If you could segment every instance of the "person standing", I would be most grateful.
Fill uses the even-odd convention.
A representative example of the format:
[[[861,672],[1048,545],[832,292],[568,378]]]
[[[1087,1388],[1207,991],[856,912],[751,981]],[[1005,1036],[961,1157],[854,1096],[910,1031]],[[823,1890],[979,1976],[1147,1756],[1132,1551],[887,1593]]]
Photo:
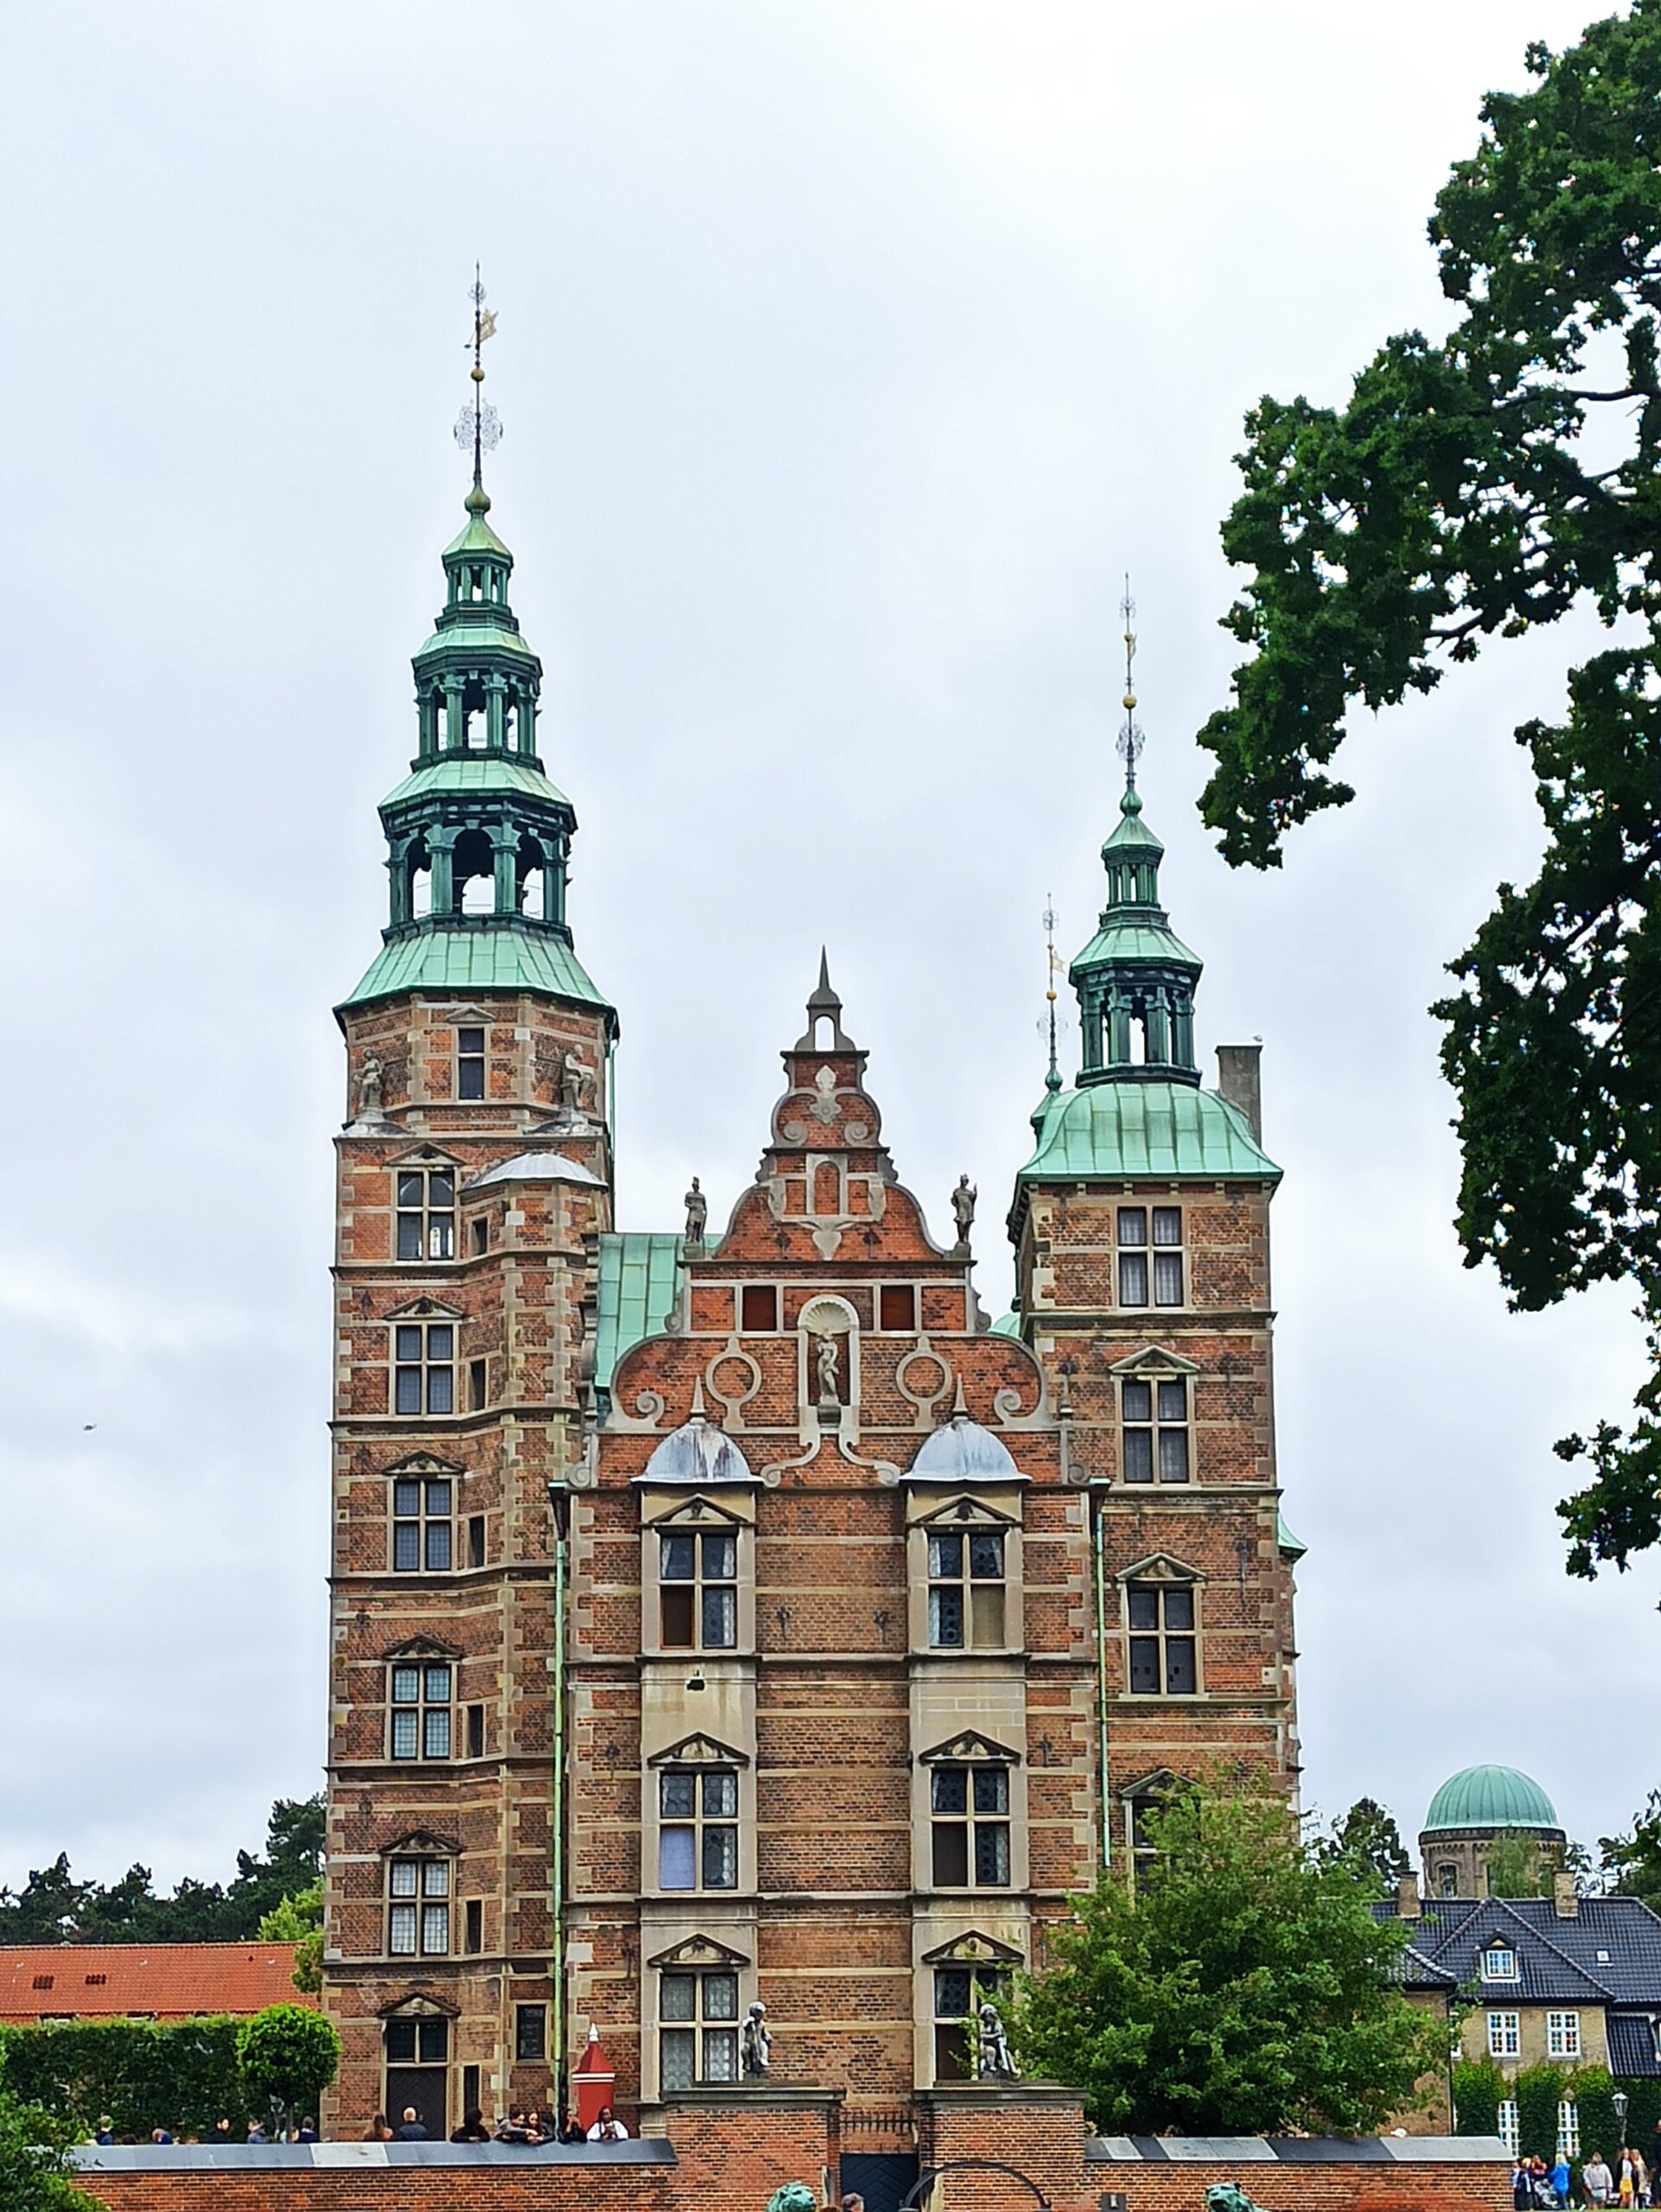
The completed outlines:
[[[394,2139],[401,2141],[425,2141],[430,2139],[429,2133],[414,2107],[406,2106],[404,2110],[402,2122],[395,2132]]]
[[[627,2126],[616,2115],[613,2107],[608,2105],[602,2107],[593,2126],[589,2129],[587,2139],[590,2141],[614,2141],[628,2139],[630,2133]]]
[[[485,2124],[481,2108],[476,2106],[467,2110],[461,2125],[453,2131],[449,2139],[454,2144],[484,2143],[491,2139],[490,2131]]]
[[[370,2126],[362,2139],[370,2142],[387,2142],[394,2139],[394,2132],[385,2114],[378,2111],[373,2116]]]
[[[1554,2163],[1550,2171],[1550,2178],[1555,2205],[1559,2208],[1565,2208],[1569,2205],[1571,2169],[1566,2151],[1560,2145]]]
[[[1614,2178],[1600,2150],[1594,2149],[1590,2158],[1582,2166],[1582,2182],[1589,2205],[1597,2208],[1607,2207],[1614,2192]]]

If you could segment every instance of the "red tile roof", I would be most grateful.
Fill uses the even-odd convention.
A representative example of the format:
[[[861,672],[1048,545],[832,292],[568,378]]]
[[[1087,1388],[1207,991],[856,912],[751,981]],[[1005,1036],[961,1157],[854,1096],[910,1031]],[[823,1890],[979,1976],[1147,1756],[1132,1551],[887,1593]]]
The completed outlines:
[[[210,2013],[248,2015],[277,2002],[317,2003],[293,1986],[294,1946],[257,1942],[0,1947],[0,2024],[25,2024],[52,2018],[88,2019],[143,2014],[166,2021]]]

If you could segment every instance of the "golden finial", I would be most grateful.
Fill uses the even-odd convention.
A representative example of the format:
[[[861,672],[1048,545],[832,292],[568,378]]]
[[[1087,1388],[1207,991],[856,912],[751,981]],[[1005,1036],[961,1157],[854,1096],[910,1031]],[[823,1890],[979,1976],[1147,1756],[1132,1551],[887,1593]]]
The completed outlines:
[[[1127,571],[1121,609],[1124,622],[1125,678],[1123,702],[1124,718],[1117,742],[1117,752],[1125,763],[1127,792],[1135,792],[1136,763],[1145,743],[1144,734],[1136,719],[1136,699],[1132,675],[1137,641],[1135,632],[1136,603],[1130,594],[1130,579]]]
[[[475,283],[469,294],[474,308],[472,336],[468,341],[474,358],[470,375],[474,387],[472,406],[463,410],[455,424],[455,438],[463,449],[471,442],[474,456],[474,485],[469,504],[488,505],[482,488],[482,454],[494,449],[500,441],[501,428],[497,409],[483,401],[480,389],[485,377],[481,359],[482,344],[495,334],[497,321],[496,312],[485,308],[486,294],[476,263]]]

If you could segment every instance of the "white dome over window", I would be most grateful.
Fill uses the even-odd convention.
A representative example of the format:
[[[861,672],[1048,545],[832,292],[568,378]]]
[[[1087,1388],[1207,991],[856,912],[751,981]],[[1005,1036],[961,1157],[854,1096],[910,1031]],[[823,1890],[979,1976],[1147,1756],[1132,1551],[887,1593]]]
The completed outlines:
[[[754,1478],[743,1453],[722,1431],[701,1415],[697,1415],[664,1438],[655,1448],[640,1480],[647,1482],[679,1483],[701,1485],[749,1482]]]
[[[950,1483],[971,1480],[1025,1480],[1009,1451],[998,1437],[963,1414],[958,1414],[925,1440],[913,1461],[907,1479]]]

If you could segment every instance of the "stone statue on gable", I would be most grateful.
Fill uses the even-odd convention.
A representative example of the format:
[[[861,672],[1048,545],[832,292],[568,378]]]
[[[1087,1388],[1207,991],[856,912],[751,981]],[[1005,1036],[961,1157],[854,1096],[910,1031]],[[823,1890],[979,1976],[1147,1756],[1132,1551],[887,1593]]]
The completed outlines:
[[[747,2018],[741,2031],[741,2060],[742,2074],[748,2077],[766,2076],[770,2071],[771,2036],[766,2023],[766,2006],[757,1999],[749,2005]]]
[[[699,1177],[691,1178],[690,1186],[684,1198],[685,1215],[684,1236],[686,1243],[692,1246],[701,1245],[704,1243],[708,1211],[707,1197],[702,1192]]]
[[[967,1173],[961,1174],[958,1182],[950,1198],[957,1229],[958,1241],[960,1247],[967,1245],[975,1217],[977,1200],[977,1187],[971,1185]]]

